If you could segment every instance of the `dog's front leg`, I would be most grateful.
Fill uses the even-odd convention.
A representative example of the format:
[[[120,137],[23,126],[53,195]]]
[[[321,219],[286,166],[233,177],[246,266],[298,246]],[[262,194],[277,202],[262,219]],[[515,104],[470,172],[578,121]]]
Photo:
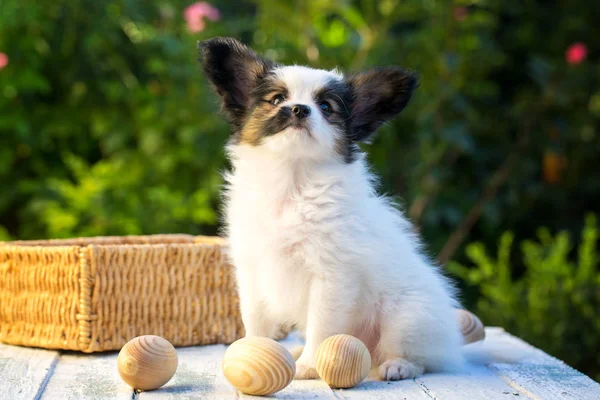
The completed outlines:
[[[241,311],[242,319],[245,329],[246,337],[255,336],[272,337],[274,334],[274,325],[265,317],[263,303],[255,299],[241,298]]]
[[[269,337],[273,338],[278,331],[278,327],[269,316],[259,288],[255,281],[255,278],[250,274],[243,273],[251,269],[244,265],[245,269],[239,269],[237,277],[238,281],[238,291],[240,299],[240,308],[242,320],[245,328],[246,337],[257,336]]]
[[[302,353],[296,363],[296,372],[295,379],[317,379],[318,375],[315,368],[316,352],[320,344],[329,337],[336,334],[347,333],[350,326],[352,307],[354,302],[353,293],[344,293],[342,282],[331,282],[321,279],[315,279],[311,285],[306,326],[306,343]]]

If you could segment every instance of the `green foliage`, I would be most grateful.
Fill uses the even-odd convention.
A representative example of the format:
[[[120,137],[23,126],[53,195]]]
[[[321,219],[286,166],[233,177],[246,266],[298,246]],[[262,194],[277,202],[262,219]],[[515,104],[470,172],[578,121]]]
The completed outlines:
[[[10,63],[0,74],[0,120],[1,152],[0,165],[0,221],[14,237],[23,238],[154,233],[163,232],[215,232],[217,223],[216,210],[220,181],[220,171],[224,162],[222,147],[227,135],[226,126],[215,113],[217,104],[199,74],[195,58],[196,38],[188,34],[181,19],[184,2],[139,5],[135,1],[79,2],[41,1],[34,4],[3,3],[0,19],[0,49],[10,55]],[[224,23],[214,34],[229,30]]]
[[[478,242],[467,245],[466,254],[475,267],[471,268],[455,262],[449,264],[448,269],[470,285],[477,286],[481,296],[477,302],[475,311],[487,325],[500,326],[569,363],[600,380],[600,372],[597,367],[600,362],[600,354],[593,349],[600,349],[600,320],[597,313],[600,308],[600,272],[598,248],[599,230],[595,215],[588,215],[579,246],[575,249],[569,234],[563,231],[553,236],[547,228],[538,229],[538,240],[524,240],[521,244],[521,252],[518,256],[516,265],[521,265],[521,258],[525,269],[520,274],[513,266],[511,254],[514,235],[509,232],[502,234],[496,256],[489,255],[483,244]],[[570,255],[576,250],[576,258],[573,262]]]

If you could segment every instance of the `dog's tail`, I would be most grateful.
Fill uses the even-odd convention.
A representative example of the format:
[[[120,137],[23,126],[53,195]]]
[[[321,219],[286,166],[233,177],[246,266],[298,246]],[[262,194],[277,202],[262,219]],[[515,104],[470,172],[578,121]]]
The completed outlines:
[[[534,351],[532,348],[516,338],[500,330],[496,332],[488,330],[487,336],[484,340],[464,345],[462,349],[462,353],[466,361],[473,364],[506,363],[512,364],[517,363],[533,355]]]

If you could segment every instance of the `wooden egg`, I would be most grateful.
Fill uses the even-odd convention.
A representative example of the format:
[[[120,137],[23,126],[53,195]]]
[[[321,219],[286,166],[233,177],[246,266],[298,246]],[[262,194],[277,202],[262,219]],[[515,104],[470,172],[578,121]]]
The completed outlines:
[[[161,337],[152,335],[146,335],[137,337],[128,342],[121,350],[117,359],[117,365],[120,376],[125,382],[133,388],[141,390],[153,390],[162,386],[172,378],[176,371],[178,363],[178,357],[175,349],[170,342]]]
[[[222,365],[224,375],[231,384],[245,394],[265,396],[281,390],[290,384],[295,374],[296,369],[294,359],[288,350],[276,341],[265,337],[246,337],[231,344],[225,353]]]
[[[367,377],[371,368],[371,357],[367,348],[363,342],[356,338],[350,335],[340,334],[328,338],[319,346],[316,356],[316,368],[319,375],[327,384],[334,388],[349,388],[357,385]]]
[[[457,316],[459,321],[461,332],[464,338],[464,343],[467,344],[483,340],[485,337],[485,333],[484,326],[478,317],[472,313],[466,310],[458,309],[457,312]]]

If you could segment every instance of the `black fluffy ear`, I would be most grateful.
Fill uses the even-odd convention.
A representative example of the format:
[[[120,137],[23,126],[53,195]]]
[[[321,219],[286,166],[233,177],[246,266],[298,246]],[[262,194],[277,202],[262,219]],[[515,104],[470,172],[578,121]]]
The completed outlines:
[[[351,89],[353,96],[352,119],[351,123],[352,139],[356,141],[362,141],[368,138],[384,123],[395,116],[404,109],[418,85],[418,79],[417,74],[397,67],[387,67],[385,68],[377,68],[349,77],[347,81]]]
[[[251,93],[258,81],[268,73],[274,66],[274,62],[262,58],[249,48],[233,38],[222,38],[218,37],[198,43],[200,61],[207,76],[222,99],[222,106],[230,121],[236,128],[240,127],[251,101]]]

